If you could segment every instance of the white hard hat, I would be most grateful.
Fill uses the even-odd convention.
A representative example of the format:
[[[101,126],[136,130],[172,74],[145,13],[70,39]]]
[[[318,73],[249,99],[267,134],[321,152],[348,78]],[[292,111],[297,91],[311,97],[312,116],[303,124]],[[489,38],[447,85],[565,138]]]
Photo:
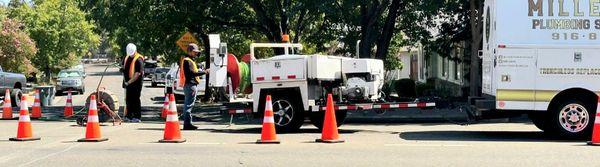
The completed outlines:
[[[135,54],[137,50],[136,45],[135,45],[131,43],[129,43],[126,47],[126,49],[127,55],[131,56]]]

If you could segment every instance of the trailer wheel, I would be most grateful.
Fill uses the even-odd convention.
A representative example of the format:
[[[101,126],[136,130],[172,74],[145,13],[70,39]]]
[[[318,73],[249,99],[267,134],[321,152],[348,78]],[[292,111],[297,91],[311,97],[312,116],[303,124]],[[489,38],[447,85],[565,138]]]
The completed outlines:
[[[318,112],[312,112],[310,118],[311,123],[316,127],[319,129],[322,129],[324,121],[325,116],[325,112],[324,111],[320,111]],[[347,111],[336,111],[335,113],[337,126],[339,127],[343,125],[347,116]]]
[[[549,118],[548,130],[551,130],[551,132],[563,137],[568,138],[587,138],[591,134],[596,112],[592,108],[592,104],[587,104],[579,100],[567,100],[552,108],[551,114]]]
[[[14,107],[20,107],[21,99],[21,98],[23,95],[22,91],[20,90],[22,89],[18,89],[17,88],[13,89],[11,101],[12,104],[10,104]]]
[[[302,108],[303,108],[301,104],[297,98],[292,97],[280,94],[273,96],[273,108],[275,125],[278,132],[290,132],[297,131],[301,127],[304,122],[304,118]]]

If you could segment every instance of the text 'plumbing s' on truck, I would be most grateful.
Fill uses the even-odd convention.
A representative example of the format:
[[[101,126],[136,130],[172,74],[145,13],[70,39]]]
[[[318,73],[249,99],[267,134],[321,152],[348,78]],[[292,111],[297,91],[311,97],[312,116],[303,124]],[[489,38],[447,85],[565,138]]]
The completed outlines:
[[[534,124],[544,131],[557,136],[572,138],[589,137],[594,123],[600,88],[600,40],[598,36],[600,32],[600,0],[556,0],[552,1],[544,0],[486,0],[483,13],[484,22],[482,54],[482,90],[484,97],[472,100],[473,104],[479,108],[482,114],[491,113],[506,113],[511,112],[528,113]]]
[[[337,122],[339,126],[343,124],[348,111],[398,111],[409,108],[430,108],[435,107],[436,102],[414,99],[404,102],[387,102],[382,95],[382,88],[384,84],[384,66],[382,60],[372,59],[359,59],[335,56],[319,55],[302,55],[297,53],[302,50],[302,44],[280,43],[253,43],[250,47],[250,54],[245,56],[241,63],[237,64],[237,59],[228,55],[225,48],[215,49],[213,53],[211,43],[210,66],[210,75],[209,84],[213,87],[225,87],[229,93],[229,101],[224,103],[223,110],[231,114],[253,114],[258,118],[262,118],[266,96],[271,95],[273,99],[273,106],[275,123],[278,131],[296,131],[303,125],[305,119],[309,118],[312,124],[319,128],[323,125],[325,107],[327,94],[331,92],[334,96]],[[280,49],[281,54],[274,56],[255,56],[257,48],[272,49]],[[245,92],[250,94],[248,99],[238,97]],[[244,90],[244,87],[251,87],[251,91],[236,91],[236,87],[240,90]],[[218,36],[212,35],[210,41],[218,41]],[[265,59],[254,59],[254,57],[270,57]],[[244,82],[251,82],[250,86],[245,86]],[[249,62],[249,69],[244,63]]]

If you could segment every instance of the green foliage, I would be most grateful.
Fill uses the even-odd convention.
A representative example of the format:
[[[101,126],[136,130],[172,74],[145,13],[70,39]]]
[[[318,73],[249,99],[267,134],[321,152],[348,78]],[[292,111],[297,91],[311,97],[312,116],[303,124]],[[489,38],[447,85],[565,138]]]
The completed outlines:
[[[9,16],[20,20],[25,24],[25,28],[36,43],[39,51],[32,60],[33,64],[47,72],[56,72],[61,69],[74,65],[81,56],[88,52],[88,50],[97,47],[99,41],[99,37],[94,31],[95,27],[94,24],[86,19],[87,14],[79,9],[75,0],[33,0],[31,4],[24,4],[18,7],[11,9]]]
[[[0,16],[1,24],[2,29],[0,33],[0,66],[6,71],[29,74],[28,73],[37,71],[37,69],[32,66],[30,59],[33,58],[37,51],[35,44],[28,35],[28,34],[21,29],[22,24],[17,21],[13,19],[7,18],[3,16]]]

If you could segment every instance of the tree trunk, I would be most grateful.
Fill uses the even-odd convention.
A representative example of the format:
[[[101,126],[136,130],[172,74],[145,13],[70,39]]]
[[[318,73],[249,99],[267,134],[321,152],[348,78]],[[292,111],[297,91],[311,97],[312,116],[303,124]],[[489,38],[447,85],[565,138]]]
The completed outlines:
[[[403,3],[399,0],[393,0],[391,5],[389,9],[388,16],[384,25],[383,30],[378,42],[376,55],[375,58],[378,59],[385,60],[389,52],[389,47],[391,43],[391,41],[395,33],[395,25],[397,21],[398,16],[400,12],[399,10],[402,5],[403,7]]]
[[[480,89],[482,80],[481,79],[481,75],[480,60],[478,55],[481,47],[482,35],[482,21],[483,5],[480,0],[470,0],[470,22],[472,34],[471,56],[470,69],[470,96],[479,96],[481,93]]]

